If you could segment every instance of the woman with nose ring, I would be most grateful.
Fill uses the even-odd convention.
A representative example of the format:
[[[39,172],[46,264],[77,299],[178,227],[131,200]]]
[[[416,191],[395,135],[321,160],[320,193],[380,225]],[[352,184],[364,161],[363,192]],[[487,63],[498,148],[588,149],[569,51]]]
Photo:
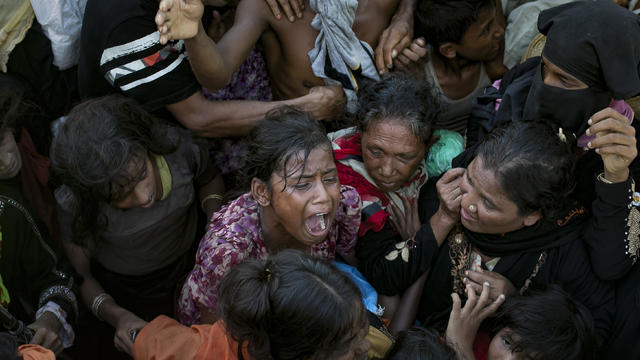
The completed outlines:
[[[462,298],[469,287],[480,295],[483,285],[490,287],[490,298],[494,300],[501,296],[509,297],[523,292],[534,284],[558,284],[592,312],[596,331],[601,341],[605,339],[610,329],[614,305],[614,295],[610,285],[597,279],[591,268],[582,236],[587,217],[585,209],[567,197],[573,191],[575,158],[572,149],[574,139],[563,135],[563,131],[540,122],[517,122],[494,130],[477,148],[466,168],[453,168],[443,175],[436,185],[439,201],[438,209],[416,234],[416,240],[431,244],[435,251],[419,259],[430,268],[420,303],[417,319],[428,325],[445,328],[452,303],[451,293],[456,291]]]

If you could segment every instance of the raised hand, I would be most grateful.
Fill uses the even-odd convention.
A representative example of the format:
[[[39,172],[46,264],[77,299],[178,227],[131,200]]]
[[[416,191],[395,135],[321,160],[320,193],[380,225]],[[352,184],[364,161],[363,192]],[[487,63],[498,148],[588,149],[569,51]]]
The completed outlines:
[[[202,0],[162,0],[159,5],[159,9],[156,15],[155,20],[160,36],[159,40],[161,44],[165,44],[171,40],[189,39],[195,37],[198,32],[198,28],[204,11],[204,5]]]
[[[604,165],[604,175],[605,179],[615,183],[626,181],[629,175],[629,165],[635,158],[637,154],[635,130],[626,117],[611,108],[606,108],[594,114],[588,122],[590,126],[586,131],[586,135],[595,135],[595,138],[588,143],[588,147],[595,150],[602,158]]]
[[[490,292],[488,283],[483,283],[479,297],[476,293],[469,285],[466,289],[467,295],[467,300],[465,306],[461,308],[461,300],[457,293],[451,294],[453,305],[446,331],[446,340],[451,343],[459,353],[460,358],[467,360],[474,360],[473,343],[481,323],[488,317],[495,313],[505,299],[504,295],[491,301],[489,294]]]
[[[284,10],[285,15],[290,22],[294,22],[295,18],[294,13],[298,18],[302,18],[302,12],[304,9],[304,0],[266,0],[267,3],[276,19],[281,19],[281,14]]]
[[[411,45],[413,34],[413,16],[394,16],[391,21],[390,25],[384,30],[379,40],[378,45],[375,50],[376,67],[381,75],[389,71],[393,66],[393,62],[396,57],[402,53],[404,49]]]

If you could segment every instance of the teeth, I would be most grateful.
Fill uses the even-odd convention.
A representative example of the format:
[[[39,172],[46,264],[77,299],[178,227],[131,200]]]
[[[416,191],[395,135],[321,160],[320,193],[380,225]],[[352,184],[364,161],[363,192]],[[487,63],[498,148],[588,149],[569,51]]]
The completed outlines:
[[[324,214],[320,214],[316,215],[321,218],[320,219],[321,230],[325,230],[326,227],[324,219]]]

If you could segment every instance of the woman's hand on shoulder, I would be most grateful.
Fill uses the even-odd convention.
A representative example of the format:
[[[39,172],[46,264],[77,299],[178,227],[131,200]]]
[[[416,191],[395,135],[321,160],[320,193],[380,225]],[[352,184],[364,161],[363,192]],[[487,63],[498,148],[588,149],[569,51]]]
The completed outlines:
[[[630,123],[626,117],[609,107],[594,114],[589,121],[590,127],[586,130],[586,134],[592,136],[596,137],[588,143],[588,147],[595,150],[602,158],[604,165],[604,178],[614,183],[626,181],[629,175],[629,166],[637,155],[637,147],[635,135],[635,129]]]
[[[300,106],[306,111],[312,114],[317,121],[331,121],[340,118],[344,113],[346,103],[346,99],[343,88],[340,86],[316,86],[311,88],[308,95],[298,98],[300,103],[292,103],[292,105]]]

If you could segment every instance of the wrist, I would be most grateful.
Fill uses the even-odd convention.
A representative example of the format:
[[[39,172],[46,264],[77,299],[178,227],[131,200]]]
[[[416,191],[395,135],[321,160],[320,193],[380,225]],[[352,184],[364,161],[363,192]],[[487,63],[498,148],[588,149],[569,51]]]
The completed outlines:
[[[615,173],[609,172],[605,169],[605,171],[599,175],[598,176],[598,180],[599,180],[605,183],[619,183],[624,182],[628,179],[629,175],[629,171],[627,167],[624,171]]]
[[[432,227],[435,225],[439,227],[444,229],[448,229],[447,232],[458,222],[458,218],[450,216],[447,211],[446,211],[440,207],[432,217],[431,220]]]

